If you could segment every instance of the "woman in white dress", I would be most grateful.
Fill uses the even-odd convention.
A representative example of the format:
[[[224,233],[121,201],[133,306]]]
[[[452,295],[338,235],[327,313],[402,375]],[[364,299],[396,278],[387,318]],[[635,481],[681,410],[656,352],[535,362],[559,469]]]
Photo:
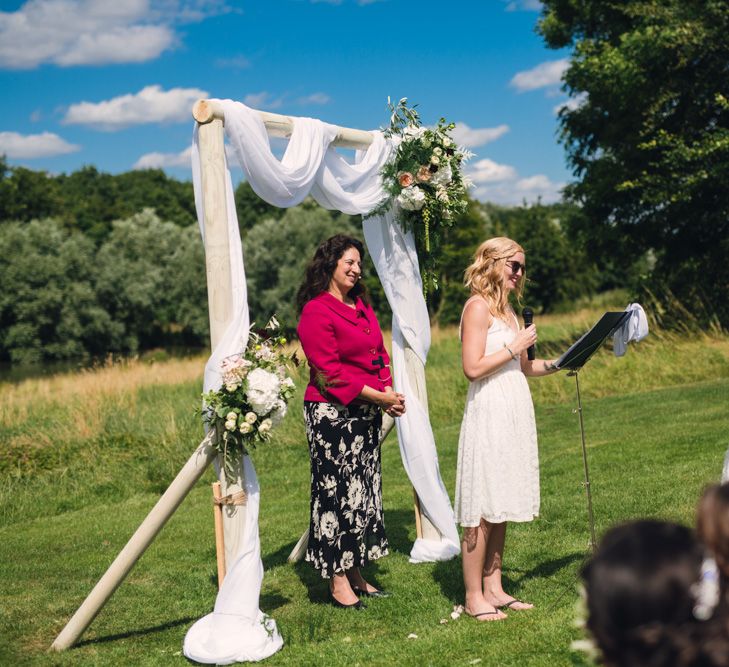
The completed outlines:
[[[507,521],[530,521],[539,514],[539,470],[536,431],[532,401],[525,376],[542,376],[556,371],[555,360],[528,360],[527,349],[537,341],[536,325],[521,329],[509,299],[511,293],[519,301],[525,280],[525,255],[522,247],[511,239],[499,237],[484,241],[475,253],[474,261],[465,272],[465,284],[473,293],[464,306],[461,325],[462,359],[464,373],[470,382],[460,434],[456,489],[456,517],[463,529],[462,550],[466,613],[481,621],[506,619],[505,609],[520,610],[532,608],[531,604],[516,599],[503,590],[501,572]]]

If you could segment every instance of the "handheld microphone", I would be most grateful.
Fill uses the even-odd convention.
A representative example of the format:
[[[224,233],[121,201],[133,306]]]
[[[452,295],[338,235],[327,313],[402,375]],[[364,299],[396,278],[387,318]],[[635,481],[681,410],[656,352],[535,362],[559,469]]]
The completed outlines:
[[[525,307],[522,311],[522,315],[524,322],[525,328],[533,324],[533,311],[530,307]],[[536,346],[532,345],[527,348],[527,352],[528,360],[535,360],[535,347]]]

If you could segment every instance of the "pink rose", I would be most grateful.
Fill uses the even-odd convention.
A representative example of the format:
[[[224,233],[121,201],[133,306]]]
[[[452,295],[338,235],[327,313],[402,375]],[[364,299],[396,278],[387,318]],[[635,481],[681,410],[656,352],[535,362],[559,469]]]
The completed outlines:
[[[414,183],[414,179],[412,174],[408,172],[401,172],[398,176],[398,180],[401,187],[409,187]]]
[[[430,180],[431,174],[430,170],[428,166],[421,166],[417,173],[416,177],[419,182],[426,182]]]

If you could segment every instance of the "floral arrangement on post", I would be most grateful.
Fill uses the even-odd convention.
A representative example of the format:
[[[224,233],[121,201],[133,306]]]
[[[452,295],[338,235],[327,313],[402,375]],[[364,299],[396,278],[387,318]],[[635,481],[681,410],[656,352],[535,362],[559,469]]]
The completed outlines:
[[[367,215],[383,214],[394,203],[394,216],[402,227],[413,232],[420,264],[424,293],[438,289],[437,269],[442,249],[443,229],[453,225],[456,217],[467,209],[466,189],[472,184],[461,172],[461,165],[474,155],[470,151],[458,147],[448,133],[456,127],[442,117],[434,128],[423,127],[415,107],[409,108],[405,97],[394,106],[388,97],[388,107],[391,111],[390,126],[382,132],[388,137],[400,138],[394,155],[384,166],[381,172],[384,187],[389,196]]]
[[[236,466],[240,461],[240,457],[261,442],[268,441],[272,429],[282,421],[287,411],[287,404],[295,390],[295,385],[287,370],[289,362],[298,363],[295,353],[289,355],[284,351],[285,337],[273,335],[279,324],[274,315],[264,328],[272,334],[251,332],[245,352],[228,357],[222,361],[222,385],[220,389],[203,394],[203,417],[206,423],[216,430],[216,437],[212,446],[223,455],[223,466],[227,481],[232,482],[237,478]]]

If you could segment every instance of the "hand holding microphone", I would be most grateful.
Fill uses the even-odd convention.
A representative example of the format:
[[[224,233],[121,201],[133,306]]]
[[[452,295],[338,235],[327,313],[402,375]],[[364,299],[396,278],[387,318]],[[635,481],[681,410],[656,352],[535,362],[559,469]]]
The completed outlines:
[[[525,307],[522,311],[522,318],[523,316],[525,330],[529,328],[533,323],[533,311],[530,307]],[[527,349],[527,354],[528,360],[533,361],[535,358],[535,345],[533,342]],[[534,339],[536,342],[536,330],[534,333]]]

